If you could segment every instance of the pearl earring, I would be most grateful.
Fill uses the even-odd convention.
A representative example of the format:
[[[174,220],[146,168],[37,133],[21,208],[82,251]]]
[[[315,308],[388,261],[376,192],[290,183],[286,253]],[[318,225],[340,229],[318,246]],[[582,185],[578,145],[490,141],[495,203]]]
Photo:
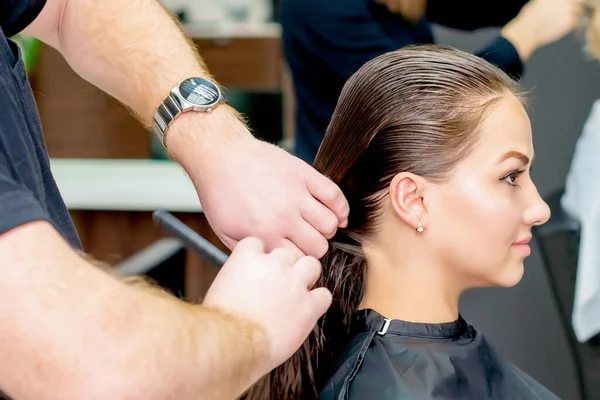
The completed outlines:
[[[421,220],[418,221],[418,225],[416,229],[416,230],[418,233],[422,233],[424,230]]]

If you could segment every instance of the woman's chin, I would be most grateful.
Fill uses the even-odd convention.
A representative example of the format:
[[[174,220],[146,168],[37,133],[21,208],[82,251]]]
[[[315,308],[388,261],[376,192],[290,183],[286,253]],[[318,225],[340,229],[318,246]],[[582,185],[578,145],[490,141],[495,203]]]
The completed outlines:
[[[522,260],[521,261],[515,262],[510,265],[498,280],[497,286],[509,288],[516,286],[522,280],[524,273],[524,264]]]

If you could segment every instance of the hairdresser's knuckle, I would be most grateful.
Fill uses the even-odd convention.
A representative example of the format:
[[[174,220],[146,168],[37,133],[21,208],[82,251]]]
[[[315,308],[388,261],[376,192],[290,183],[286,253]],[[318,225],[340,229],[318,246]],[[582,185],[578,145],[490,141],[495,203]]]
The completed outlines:
[[[276,235],[277,228],[274,224],[266,222],[262,222],[256,223],[252,229],[254,233],[254,236],[258,237],[265,242],[270,243]]]
[[[276,235],[281,235],[291,227],[293,227],[295,222],[294,217],[295,213],[293,213],[288,203],[286,206],[282,206],[277,208],[273,210],[268,220],[263,221],[263,229],[271,234]]]
[[[311,269],[315,271],[316,274],[320,274],[322,270],[322,265],[318,258],[311,256],[306,256],[307,260],[307,263]]]
[[[328,240],[329,239],[330,239],[334,236],[337,229],[338,222],[337,217],[333,216],[334,215],[330,215],[324,219],[323,224],[322,232]]]
[[[298,263],[300,263],[304,265],[311,265],[315,263],[316,261],[318,264],[318,258],[317,260],[314,256],[308,255],[304,255],[306,256],[302,256],[297,262]]]
[[[347,202],[343,192],[342,191],[337,185],[333,184],[332,187],[332,195],[333,200],[340,209],[342,210],[347,207]]]
[[[262,252],[264,249],[264,243],[262,239],[258,237],[254,236],[250,236],[242,239],[238,243],[235,248],[242,251],[255,251]]]
[[[265,240],[266,237],[268,237],[268,234],[265,228],[262,223],[261,224],[257,224],[253,227],[252,228],[253,236],[254,236],[261,239],[261,240]]]
[[[323,200],[337,209],[341,209],[343,201],[343,196],[341,192],[335,185],[332,184],[327,186],[327,187],[323,192]]]
[[[350,207],[348,202],[342,192],[341,197],[341,204],[340,209],[341,207],[341,213],[346,217],[348,216],[350,211]]]
[[[320,258],[324,256],[327,251],[329,247],[329,245],[328,241],[325,237],[321,236],[316,240],[315,249],[315,253],[317,258]]]
[[[314,212],[314,202],[315,200],[311,197],[307,196],[298,202],[298,210],[301,215],[310,217]]]
[[[254,221],[249,228],[255,236],[259,237],[264,238],[272,228],[271,228],[271,220],[273,219],[270,215]]]

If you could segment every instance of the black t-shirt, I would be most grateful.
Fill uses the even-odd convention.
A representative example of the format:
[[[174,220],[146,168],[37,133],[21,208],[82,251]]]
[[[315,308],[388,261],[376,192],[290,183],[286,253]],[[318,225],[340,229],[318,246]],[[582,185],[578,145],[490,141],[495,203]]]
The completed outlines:
[[[43,137],[41,124],[36,104],[19,48],[10,38],[24,29],[37,17],[45,4],[45,0],[2,0],[0,4],[0,189],[0,234],[26,223],[38,220],[48,221],[76,248],[81,248],[81,244],[72,220],[51,173],[48,155]]]

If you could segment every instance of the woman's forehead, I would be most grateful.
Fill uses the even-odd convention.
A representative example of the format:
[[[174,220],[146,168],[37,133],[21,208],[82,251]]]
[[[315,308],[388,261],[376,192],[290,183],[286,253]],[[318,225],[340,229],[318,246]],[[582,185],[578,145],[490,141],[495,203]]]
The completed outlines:
[[[491,161],[499,164],[509,158],[507,155],[516,154],[520,154],[530,160],[533,158],[533,152],[531,126],[526,112],[522,105],[516,97],[512,95],[507,95],[498,101],[487,115],[481,126],[478,142],[473,151],[465,160],[479,164],[483,162],[489,163]],[[524,159],[520,155],[517,159]]]

